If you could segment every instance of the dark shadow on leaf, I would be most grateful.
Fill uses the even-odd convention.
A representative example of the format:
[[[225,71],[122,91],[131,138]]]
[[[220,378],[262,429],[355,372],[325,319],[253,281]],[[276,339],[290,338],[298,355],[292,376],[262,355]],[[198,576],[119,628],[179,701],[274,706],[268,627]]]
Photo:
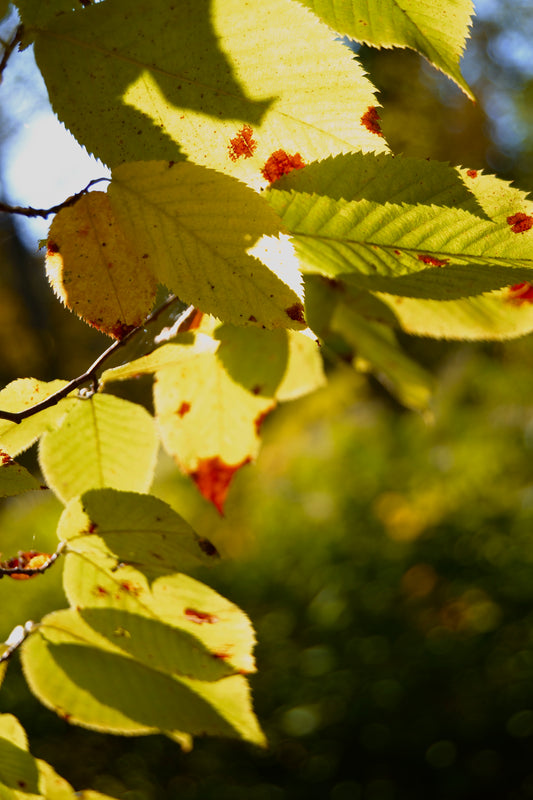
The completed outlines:
[[[215,337],[221,343],[217,352],[217,357],[231,378],[254,394],[273,398],[286,370],[289,352],[288,333],[284,330],[269,331],[253,327],[242,328],[229,325],[223,325],[216,330]]]
[[[273,99],[256,99],[248,97],[234,75],[229,59],[223,51],[211,21],[211,0],[188,0],[173,4],[165,0],[153,0],[132,6],[130,0],[108,0],[102,3],[67,14],[58,15],[46,28],[27,32],[35,38],[36,59],[45,77],[52,105],[59,117],[87,149],[111,166],[128,161],[155,159],[180,159],[179,145],[165,132],[163,118],[155,122],[124,102],[123,96],[135,84],[144,83],[162,93],[160,113],[199,111],[219,119],[234,119],[258,125]]]

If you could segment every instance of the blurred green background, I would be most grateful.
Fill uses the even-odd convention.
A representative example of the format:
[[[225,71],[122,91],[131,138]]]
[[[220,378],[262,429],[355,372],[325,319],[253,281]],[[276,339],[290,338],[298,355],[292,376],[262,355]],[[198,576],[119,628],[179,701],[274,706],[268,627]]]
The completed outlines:
[[[223,564],[198,576],[242,607],[256,626],[258,674],[252,678],[256,710],[271,743],[266,752],[235,742],[200,740],[188,755],[162,737],[123,739],[72,728],[33,700],[14,660],[0,694],[0,710],[17,714],[27,729],[33,753],[47,760],[78,789],[91,787],[126,800],[374,800],[533,799],[533,338],[511,342],[467,345],[405,338],[406,349],[436,375],[438,389],[431,414],[423,417],[401,409],[377,383],[341,364],[328,363],[329,388],[279,409],[263,426],[264,445],[257,464],[239,472],[222,521],[163,458],[155,490],[226,554]],[[394,151],[492,171],[526,189],[533,188],[533,48],[533,12],[529,2],[483,1],[463,64],[479,102],[475,106],[413,53],[361,49],[362,60],[381,92],[383,129]],[[3,219],[0,282],[0,367],[3,384],[17,376],[74,377],[104,348],[106,341],[59,306],[45,286],[40,259],[27,250],[27,234]],[[6,558],[21,549],[53,550],[60,504],[40,493],[3,502],[0,520],[0,549]],[[62,605],[59,570],[52,569],[36,581],[0,581],[0,639],[16,625]],[[16,123],[6,133],[16,138]]]

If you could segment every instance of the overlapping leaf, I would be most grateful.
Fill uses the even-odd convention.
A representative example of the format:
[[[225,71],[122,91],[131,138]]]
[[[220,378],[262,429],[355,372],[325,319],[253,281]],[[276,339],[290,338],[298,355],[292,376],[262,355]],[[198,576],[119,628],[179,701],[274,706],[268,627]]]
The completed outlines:
[[[60,210],[51,227],[46,258],[48,276],[56,292],[67,305],[91,324],[120,339],[132,327],[139,326],[152,307],[156,282],[163,283],[184,301],[235,324],[258,324],[267,327],[304,327],[301,279],[292,248],[286,238],[277,238],[281,232],[280,220],[260,196],[233,178],[189,163],[140,162],[116,168],[107,196],[96,191],[86,195],[73,206]]]
[[[158,446],[157,436],[152,418],[141,406],[110,395],[97,394],[87,399],[78,399],[57,430],[45,434],[40,441],[39,461],[48,485],[65,502],[91,488],[109,487],[142,492],[149,488],[153,475]]]
[[[136,2],[134,15],[128,0],[107,0],[103,3],[47,19],[22,6],[27,39],[35,41],[36,60],[43,74],[54,110],[85,147],[113,167],[120,163],[148,158],[177,160],[183,152],[199,164],[226,170],[253,184],[264,181],[261,170],[270,156],[281,149],[289,154],[299,153],[306,163],[324,155],[356,149],[386,150],[385,141],[361,121],[367,111],[376,105],[373,87],[351,55],[312,14],[291,0],[252,0],[243,11],[241,0],[185,0],[172,6],[163,0]],[[251,138],[245,148],[231,143],[245,132],[251,127]],[[330,89],[333,74],[336,90]]]
[[[40,485],[36,479],[26,468],[12,460],[7,454],[0,451],[0,497],[5,497],[17,495],[33,489],[38,489]]]
[[[127,331],[141,324],[151,310],[155,298],[156,281],[152,271],[148,269],[135,241],[118,225],[108,196],[101,192],[91,192],[78,200],[73,206],[62,209],[50,226],[46,262],[47,276],[54,291],[64,304],[94,327],[117,338],[122,338]]]
[[[359,41],[378,47],[408,47],[417,51],[450,77],[471,97],[471,92],[460,72],[459,62],[468,36],[473,7],[471,0],[431,0],[425,3],[418,0],[299,0],[310,8],[334,29]]]
[[[70,601],[77,608],[48,615],[23,647],[23,667],[31,688],[44,703],[76,724],[117,733],[142,734],[163,732],[187,747],[193,735],[211,734],[243,738],[262,745],[264,741],[251,707],[248,684],[241,673],[253,670],[252,648],[254,640],[251,624],[240,610],[205,586],[183,575],[156,579],[149,588],[143,575],[130,567],[121,566],[112,571],[99,553],[68,553],[65,568],[65,588]]]
[[[45,762],[32,756],[29,751],[25,732],[16,718],[9,714],[1,714],[0,719],[0,793],[3,800],[27,800],[41,798],[45,800],[73,800],[77,797],[98,800],[112,800],[109,796],[94,792],[84,792],[78,793]]]
[[[68,541],[70,552],[94,554],[114,567],[121,563],[132,565],[146,575],[182,571],[192,566],[207,565],[216,560],[218,553],[209,540],[198,537],[185,520],[164,502],[152,496],[107,489],[89,490],[80,498],[75,498],[68,504],[61,517],[57,531],[59,539]]]
[[[291,246],[275,238],[282,232],[279,219],[256,193],[230,177],[189,163],[141,162],[120,167],[113,171],[113,181],[109,189],[109,198],[120,226],[158,280],[176,293],[183,301],[194,304],[204,311],[236,324],[255,323],[269,327],[303,327],[303,309],[301,299],[301,280]]]
[[[346,282],[352,289],[374,291],[388,304],[407,331],[454,338],[498,338],[521,334],[533,328],[532,308],[507,291],[480,298],[480,294],[533,279],[533,207],[523,193],[490,176],[484,176],[473,170],[460,170],[425,162],[355,154],[331,159],[284,178],[268,197],[293,235],[297,252],[304,269]],[[390,177],[394,203],[387,202],[385,187]],[[336,187],[335,180],[344,165],[344,174]]]
[[[164,446],[173,455],[184,471],[194,479],[202,493],[222,512],[229,486],[236,471],[255,457],[259,448],[259,431],[264,418],[274,407],[277,400],[291,399],[318,388],[324,381],[321,360],[316,343],[306,336],[290,331],[267,331],[222,325],[211,336],[204,332],[179,336],[174,343],[164,345],[151,354],[114,370],[107,371],[102,377],[104,382],[131,377],[146,372],[155,374],[154,398],[156,417]]]

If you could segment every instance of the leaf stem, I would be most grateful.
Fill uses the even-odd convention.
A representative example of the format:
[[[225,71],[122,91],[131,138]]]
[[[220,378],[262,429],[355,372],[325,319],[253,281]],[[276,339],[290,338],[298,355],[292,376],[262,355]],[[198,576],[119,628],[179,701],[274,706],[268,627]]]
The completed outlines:
[[[0,419],[4,419],[18,424],[27,418],[55,405],[73,391],[86,384],[92,384],[91,394],[98,390],[98,371],[102,366],[116,351],[127,343],[147,325],[155,320],[167,309],[180,299],[175,295],[171,295],[166,301],[147,317],[143,324],[132,329],[121,339],[116,341],[102,353],[98,357],[85,372],[72,380],[60,389],[42,401],[18,412],[0,410]]]
[[[40,567],[31,568],[22,566],[14,567],[5,567],[0,565],[0,579],[6,575],[23,575],[29,577],[43,573],[55,562],[65,547],[66,543],[65,541],[61,541],[54,553],[50,555],[47,559]]]
[[[14,633],[18,634],[14,640],[0,656],[0,663],[8,661],[14,653],[37,627],[32,621],[27,621],[24,626],[20,625],[15,628],[11,635],[12,637]]]

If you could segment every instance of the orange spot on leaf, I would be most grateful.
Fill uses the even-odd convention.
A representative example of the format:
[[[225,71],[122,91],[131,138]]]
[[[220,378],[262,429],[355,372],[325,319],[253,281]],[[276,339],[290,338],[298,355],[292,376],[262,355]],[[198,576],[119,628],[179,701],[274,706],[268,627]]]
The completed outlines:
[[[261,173],[266,180],[271,183],[277,180],[283,175],[287,174],[296,169],[300,169],[307,166],[299,153],[292,155],[288,154],[281,149],[274,152],[267,160],[261,171]]]
[[[449,259],[439,259],[435,257],[428,255],[418,254],[417,258],[424,263],[433,266],[443,266],[449,263]]]
[[[478,174],[478,171],[473,169],[469,169],[466,173],[468,177],[472,178],[473,179],[477,178]]]
[[[120,588],[124,591],[134,595],[135,596],[139,596],[141,592],[141,587],[129,581],[124,581],[120,583]]]
[[[361,124],[365,127],[371,132],[379,136],[383,136],[380,125],[380,118],[376,107],[369,107],[366,111],[361,118]]]
[[[4,451],[0,451],[0,461],[2,465],[6,465],[14,463],[14,462],[10,455]]]
[[[515,233],[521,233],[530,230],[533,226],[533,217],[521,212],[519,212],[511,216],[507,217],[507,222],[511,227],[512,231]]]
[[[203,623],[213,624],[219,621],[215,615],[209,613],[196,610],[197,609],[187,608],[184,612],[188,619],[193,622],[197,624],[205,624]]]
[[[234,476],[235,472],[251,461],[250,457],[246,458],[240,463],[235,465],[228,465],[218,456],[210,458],[199,460],[197,469],[191,473],[191,477],[195,482],[202,495],[216,507],[220,514],[223,514],[223,509],[229,489],[230,484]]]
[[[228,145],[229,157],[233,162],[237,161],[240,157],[249,158],[253,155],[257,147],[257,143],[253,137],[253,129],[248,125],[244,125],[239,131],[235,137],[231,139],[229,145]]]
[[[119,340],[121,340],[129,333],[137,327],[134,325],[128,325],[124,323],[118,322],[109,330],[110,335]],[[99,327],[97,324],[91,323],[95,327]]]
[[[181,404],[177,411],[178,416],[181,418],[187,414],[191,409],[191,404],[185,401],[181,403]]]
[[[508,301],[516,305],[521,305],[525,303],[533,303],[533,285],[527,282],[523,282],[510,287],[509,292]]]

